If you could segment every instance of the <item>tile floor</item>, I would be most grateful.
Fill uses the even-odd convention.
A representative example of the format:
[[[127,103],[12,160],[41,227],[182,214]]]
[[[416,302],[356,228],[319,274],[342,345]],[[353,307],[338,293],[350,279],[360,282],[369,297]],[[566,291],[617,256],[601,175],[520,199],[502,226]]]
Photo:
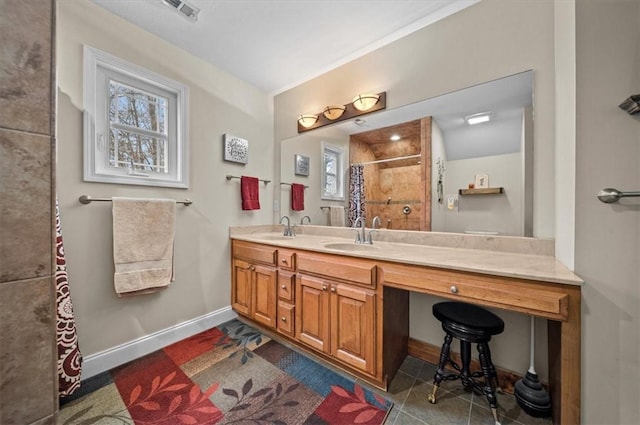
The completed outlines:
[[[387,393],[381,393],[393,401],[394,405],[384,425],[494,425],[493,417],[485,397],[465,392],[459,381],[443,382],[438,391],[438,401],[435,405],[428,402],[427,397],[432,390],[432,381],[436,370],[436,366],[413,357],[407,357],[399,371],[392,381]],[[521,425],[552,425],[551,418],[535,418],[528,415],[520,409],[513,395],[509,394],[498,394],[498,411],[500,423],[504,425],[512,424]]]

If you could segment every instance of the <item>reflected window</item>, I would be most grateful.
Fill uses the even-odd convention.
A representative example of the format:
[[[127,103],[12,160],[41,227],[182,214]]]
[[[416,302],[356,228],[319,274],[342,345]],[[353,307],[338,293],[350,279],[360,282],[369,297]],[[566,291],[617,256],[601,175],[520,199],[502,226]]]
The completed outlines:
[[[344,149],[335,146],[323,144],[322,149],[322,156],[323,160],[322,169],[322,199],[329,200],[344,200]]]

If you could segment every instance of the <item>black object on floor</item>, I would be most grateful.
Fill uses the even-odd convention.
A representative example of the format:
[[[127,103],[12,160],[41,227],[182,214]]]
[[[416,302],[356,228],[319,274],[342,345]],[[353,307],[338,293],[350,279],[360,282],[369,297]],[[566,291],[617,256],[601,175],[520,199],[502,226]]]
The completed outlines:
[[[535,417],[549,417],[552,413],[550,396],[540,382],[534,368],[535,336],[535,319],[532,315],[531,320],[530,365],[525,377],[517,381],[514,388],[514,394],[517,402],[522,409],[528,414]]]

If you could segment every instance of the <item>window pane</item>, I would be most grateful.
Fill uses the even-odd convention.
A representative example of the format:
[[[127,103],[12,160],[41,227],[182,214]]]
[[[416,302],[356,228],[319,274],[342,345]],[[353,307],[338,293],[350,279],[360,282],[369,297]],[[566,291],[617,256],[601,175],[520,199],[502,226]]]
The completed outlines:
[[[137,89],[124,85],[110,79],[109,89],[110,99],[109,106],[110,122],[123,124],[134,127],[150,131],[166,134],[167,99],[158,96],[152,95]]]
[[[167,173],[168,169],[166,158],[166,139],[153,137],[148,136],[116,129],[110,129],[109,152],[109,165],[113,167],[128,168],[132,167],[136,171]]]
[[[326,177],[324,190],[325,194],[330,195],[337,195],[337,180],[335,176],[333,176],[327,175]]]
[[[331,174],[333,175],[337,174],[336,170],[337,164],[337,159],[335,154],[325,152],[324,158],[325,164],[325,170],[327,174]]]

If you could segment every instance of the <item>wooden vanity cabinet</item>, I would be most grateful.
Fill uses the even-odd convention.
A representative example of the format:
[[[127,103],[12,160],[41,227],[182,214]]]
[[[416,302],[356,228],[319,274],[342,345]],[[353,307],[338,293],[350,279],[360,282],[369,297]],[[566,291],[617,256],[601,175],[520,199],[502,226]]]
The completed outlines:
[[[276,329],[276,294],[277,272],[275,266],[276,248],[240,241],[232,241],[232,298],[231,303],[234,310],[240,314],[244,315],[269,328]]]
[[[406,355],[408,331],[408,297],[406,291],[384,288],[379,284],[376,262],[366,259],[282,248],[243,241],[232,240],[232,307],[239,314],[285,337],[302,348],[314,353],[340,367],[385,390]],[[383,318],[386,314],[390,319],[385,324]],[[383,340],[387,342],[388,348],[383,348]],[[387,298],[383,306],[383,295]]]
[[[296,277],[296,340],[332,357],[359,371],[375,377],[378,370],[376,363],[376,350],[378,337],[375,271],[375,265],[369,261],[343,257],[309,253],[298,253],[298,273]],[[343,282],[337,279],[344,279],[350,276],[354,281]],[[314,272],[316,276],[306,275]]]

